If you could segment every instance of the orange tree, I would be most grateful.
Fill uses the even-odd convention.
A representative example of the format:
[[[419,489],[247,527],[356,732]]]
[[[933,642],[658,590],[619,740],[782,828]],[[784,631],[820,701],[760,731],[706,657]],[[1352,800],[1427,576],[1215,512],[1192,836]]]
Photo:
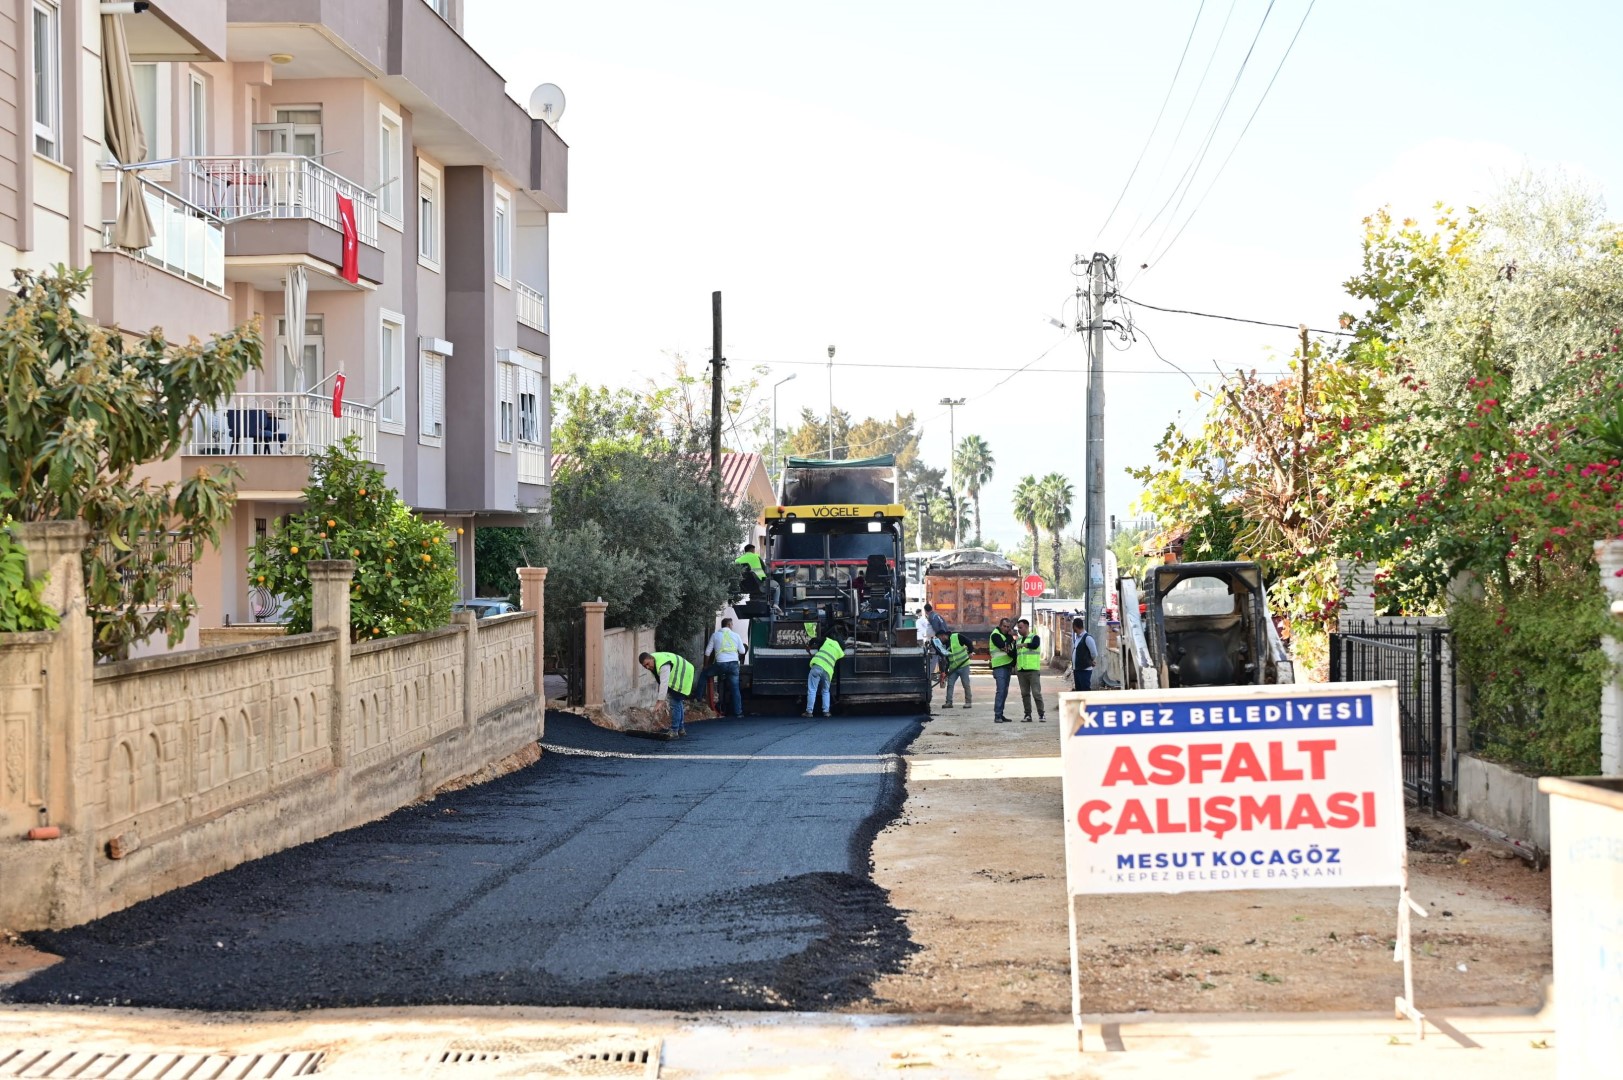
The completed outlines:
[[[312,592],[308,570],[310,560],[349,559],[356,564],[350,607],[351,639],[364,640],[434,629],[448,622],[458,591],[457,563],[451,531],[443,524],[418,517],[385,482],[383,471],[360,457],[357,440],[352,437],[313,460],[302,512],[277,524],[250,552],[249,585],[281,596],[288,605],[290,634],[308,632],[312,624]]]

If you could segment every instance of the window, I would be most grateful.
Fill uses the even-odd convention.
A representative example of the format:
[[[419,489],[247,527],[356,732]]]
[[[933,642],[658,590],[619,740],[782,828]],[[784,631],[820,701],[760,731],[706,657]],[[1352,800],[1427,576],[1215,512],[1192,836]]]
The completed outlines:
[[[498,282],[505,285],[509,283],[512,275],[512,227],[511,198],[498,188],[495,193],[494,206],[494,274]]]
[[[194,72],[189,77],[188,154],[195,156],[205,156],[208,152],[208,103],[207,84],[204,77]]]
[[[518,383],[518,437],[521,442],[536,444],[540,443],[540,421],[541,377],[540,372],[520,367],[517,371]]]
[[[281,378],[281,390],[286,393],[308,392],[319,385],[324,379],[324,321],[321,315],[306,317],[302,361],[295,366],[287,352],[285,317],[278,317],[276,321],[277,335],[275,346]]]
[[[420,390],[420,429],[421,441],[429,445],[439,445],[445,428],[444,402],[445,358],[442,354],[425,351],[421,354]]]
[[[440,172],[420,158],[418,164],[419,182],[418,205],[418,241],[420,261],[438,271],[440,244],[439,232],[440,216]]]
[[[515,420],[516,369],[514,364],[508,361],[498,361],[498,448],[510,451],[514,438]]]
[[[159,160],[168,156],[169,140],[169,65],[154,63],[132,63],[131,67],[136,107],[147,146],[146,160]]]
[[[425,0],[429,7],[443,18],[448,20],[450,16],[449,4],[450,0]]]
[[[275,123],[254,125],[256,152],[261,155],[288,154],[320,159],[322,152],[322,111],[320,105],[296,105],[279,107],[275,111]]]
[[[378,197],[380,217],[398,227],[402,223],[403,191],[401,180],[403,135],[401,118],[386,108],[380,108],[380,144]]]
[[[396,313],[384,311],[381,316],[379,344],[378,391],[381,398],[379,405],[379,421],[384,428],[399,432],[403,430],[405,418],[404,387],[404,318]]]
[[[34,140],[36,153],[59,160],[61,156],[60,116],[61,112],[60,28],[60,11],[54,3],[36,2],[33,7],[34,97]]]

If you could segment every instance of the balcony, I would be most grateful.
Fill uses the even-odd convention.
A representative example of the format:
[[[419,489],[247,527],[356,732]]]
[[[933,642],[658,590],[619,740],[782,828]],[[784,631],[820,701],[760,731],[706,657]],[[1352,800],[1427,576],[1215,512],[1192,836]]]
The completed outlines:
[[[213,408],[203,408],[194,419],[190,436],[180,452],[184,455],[263,458],[272,457],[306,457],[319,454],[352,435],[358,437],[360,454],[367,460],[377,462],[377,412],[374,407],[343,402],[338,416],[334,415],[330,396],[317,393],[269,393],[237,393]]]
[[[223,293],[225,281],[225,237],[223,223],[217,215],[133,172],[113,170],[111,205],[116,213],[124,183],[139,184],[153,230],[152,244],[146,249],[115,249],[113,243],[115,223],[111,218],[103,221],[102,244],[103,250],[116,250],[218,293]]]
[[[309,218],[342,234],[337,198],[341,195],[353,201],[359,241],[375,247],[378,241],[377,196],[311,158],[287,155],[231,157],[191,157],[182,159],[182,196],[228,223],[248,218],[267,219]]]
[[[540,445],[521,441],[516,444],[516,459],[517,479],[520,484],[545,485],[547,481],[546,472],[547,456],[544,448]]]
[[[546,297],[539,291],[521,282],[515,281],[513,287],[515,297],[516,317],[519,324],[543,334],[549,334],[547,304]],[[532,351],[545,353],[546,349],[527,345]]]

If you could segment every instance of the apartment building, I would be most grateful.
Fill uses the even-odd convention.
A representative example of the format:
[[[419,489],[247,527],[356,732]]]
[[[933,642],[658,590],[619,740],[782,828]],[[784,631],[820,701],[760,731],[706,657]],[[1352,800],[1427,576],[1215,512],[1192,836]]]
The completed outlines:
[[[550,475],[549,219],[567,208],[567,146],[552,127],[507,97],[504,81],[461,36],[466,0],[159,0],[137,5],[78,0],[0,0],[0,251],[22,266],[91,265],[96,272],[90,304],[96,320],[137,333],[159,324],[176,341],[259,317],[266,342],[265,368],[200,416],[182,456],[153,466],[154,477],[171,480],[230,460],[240,470],[238,509],[218,552],[201,553],[193,579],[203,627],[273,618],[278,601],[248,588],[246,550],[278,517],[297,509],[312,455],[351,434],[417,510],[464,529],[458,546],[463,581],[472,589],[473,536],[480,526],[521,524],[546,506]],[[115,164],[108,149],[124,90],[103,97],[104,67],[118,74],[124,53],[145,150],[139,159]],[[120,247],[129,235],[116,227],[124,184],[138,186],[152,228],[149,246]]]

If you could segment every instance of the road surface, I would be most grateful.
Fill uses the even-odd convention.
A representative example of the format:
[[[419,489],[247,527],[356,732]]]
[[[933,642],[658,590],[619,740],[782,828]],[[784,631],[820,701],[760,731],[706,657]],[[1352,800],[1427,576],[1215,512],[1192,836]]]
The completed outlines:
[[[752,719],[698,723],[682,741],[664,742],[600,731],[573,717],[551,714],[541,763],[485,785],[443,796],[371,824],[253,862],[73,930],[31,937],[65,960],[5,992],[10,1000],[238,1010],[439,1003],[610,1006],[669,1009],[758,1008],[826,1009],[859,1000],[881,974],[897,970],[912,948],[900,916],[868,876],[872,837],[898,812],[903,794],[899,753],[920,730],[916,718]]]

